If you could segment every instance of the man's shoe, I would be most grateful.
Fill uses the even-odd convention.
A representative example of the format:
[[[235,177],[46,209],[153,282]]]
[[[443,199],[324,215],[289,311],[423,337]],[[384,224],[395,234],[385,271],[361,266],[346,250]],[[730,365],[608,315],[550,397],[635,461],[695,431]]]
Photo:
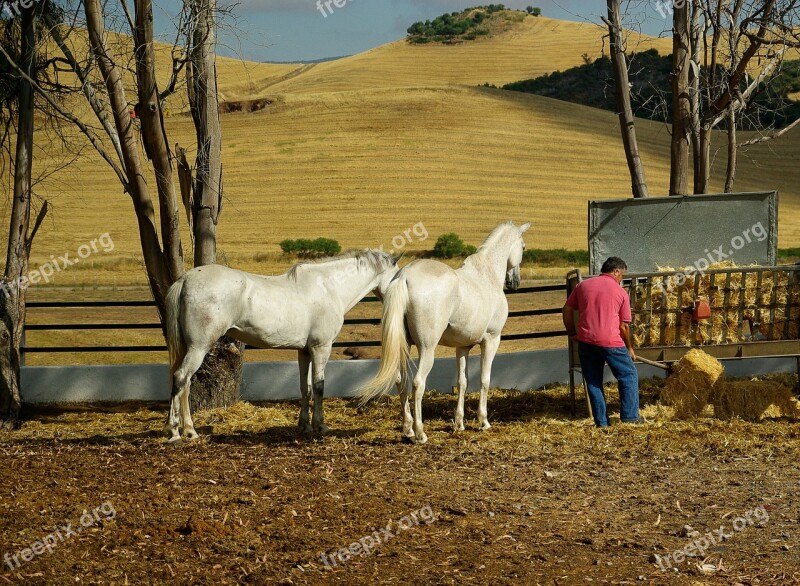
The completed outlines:
[[[621,424],[634,425],[645,425],[649,423],[649,422],[644,419],[643,417],[639,417],[639,418],[632,420],[624,420],[626,421],[621,420],[620,422]]]

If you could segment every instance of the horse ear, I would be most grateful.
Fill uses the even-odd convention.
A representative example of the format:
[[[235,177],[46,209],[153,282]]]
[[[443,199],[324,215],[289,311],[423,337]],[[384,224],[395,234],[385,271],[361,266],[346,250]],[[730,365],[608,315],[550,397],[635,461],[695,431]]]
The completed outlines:
[[[405,254],[405,251],[402,251],[399,255],[393,256],[392,259],[394,265],[397,265],[402,258]]]
[[[526,223],[520,227],[520,234],[523,234],[528,231],[531,226],[531,223]]]

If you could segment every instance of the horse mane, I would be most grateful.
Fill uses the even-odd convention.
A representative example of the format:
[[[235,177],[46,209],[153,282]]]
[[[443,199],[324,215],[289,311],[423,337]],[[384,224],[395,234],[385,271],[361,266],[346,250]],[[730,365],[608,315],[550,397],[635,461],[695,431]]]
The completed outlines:
[[[475,253],[467,257],[464,261],[463,266],[469,265],[477,268],[481,265],[486,265],[486,254],[481,254],[490,248],[495,246],[501,238],[505,237],[510,227],[516,227],[511,219],[500,224],[494,228],[479,247]]]
[[[297,281],[299,270],[304,267],[315,266],[322,266],[345,260],[356,259],[360,265],[364,263],[368,264],[371,268],[377,272],[383,270],[386,266],[386,261],[392,257],[383,251],[372,249],[351,249],[339,255],[331,257],[325,257],[320,259],[300,261],[289,269],[286,274],[292,280]]]

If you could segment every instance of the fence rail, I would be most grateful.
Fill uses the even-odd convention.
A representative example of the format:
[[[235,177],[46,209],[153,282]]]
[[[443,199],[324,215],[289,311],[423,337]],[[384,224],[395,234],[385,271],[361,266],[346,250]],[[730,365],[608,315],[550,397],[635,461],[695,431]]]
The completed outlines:
[[[23,355],[37,353],[87,353],[110,352],[163,352],[167,350],[167,345],[76,346],[27,346],[23,336],[23,343],[20,349]],[[161,323],[83,323],[73,324],[53,323],[51,324],[26,324],[24,332],[43,331],[93,331],[161,329]],[[155,307],[154,301],[79,301],[75,302],[31,302],[26,305],[31,309],[53,309],[70,308]],[[503,341],[551,338],[566,336],[564,329],[551,331],[508,334],[503,336]],[[509,312],[509,318],[532,317],[561,314],[561,307],[554,307],[513,311]],[[566,285],[556,284],[527,287],[507,292],[507,295],[514,295],[566,291]],[[380,346],[380,340],[363,340],[359,341],[335,341],[333,347],[373,347]],[[380,318],[349,318],[344,320],[344,325],[380,325]],[[377,303],[381,301],[376,297],[365,297],[361,303]],[[247,345],[246,349],[260,349]]]

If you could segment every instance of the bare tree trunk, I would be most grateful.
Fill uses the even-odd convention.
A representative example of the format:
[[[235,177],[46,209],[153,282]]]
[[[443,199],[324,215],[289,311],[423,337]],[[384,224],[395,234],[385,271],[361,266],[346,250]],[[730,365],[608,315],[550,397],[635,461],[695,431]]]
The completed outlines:
[[[688,195],[689,140],[692,116],[692,105],[689,90],[690,56],[689,15],[689,2],[674,3],[673,30],[673,56],[672,89],[673,117],[672,128],[671,151],[670,195]]]
[[[724,190],[725,193],[732,193],[735,179],[737,163],[737,144],[736,111],[732,104],[729,109],[728,114],[728,153],[726,173],[726,180]]]
[[[732,193],[736,173],[738,148],[737,141],[737,105],[736,101],[732,101],[726,113],[728,130],[728,152],[724,193]],[[728,38],[730,58],[730,68],[732,71],[737,69],[738,65],[738,47],[740,42],[741,34],[737,26],[740,12],[743,6],[743,0],[737,0],[734,4],[732,13],[729,19],[728,32]],[[736,95],[741,96],[737,91]]]
[[[20,78],[18,98],[18,124],[16,142],[13,194],[6,263],[0,298],[0,427],[6,429],[17,429],[21,422],[20,349],[26,314],[26,283],[22,279],[27,275],[29,256],[29,244],[28,235],[31,205],[32,154],[34,126],[34,106],[32,85],[27,81]],[[21,68],[31,77],[35,77],[35,21],[32,9],[26,9],[21,16]]]
[[[194,265],[199,266],[216,263],[216,228],[222,201],[221,132],[216,72],[216,25],[215,20],[216,0],[191,0],[191,18],[193,25],[188,78],[190,105],[197,136],[197,150],[193,191]]]
[[[187,70],[190,106],[196,131],[197,151],[191,202],[191,221],[194,238],[194,265],[199,266],[216,263],[216,228],[222,204],[221,131],[216,71],[216,0],[188,0],[190,11],[190,49]],[[190,396],[192,410],[230,406],[238,400],[242,378],[244,345],[225,336],[217,342],[205,358],[202,366],[193,378]],[[185,168],[182,174],[183,183],[188,183]]]
[[[711,150],[712,128],[703,122],[700,131],[699,170],[699,174],[695,181],[695,193],[700,194],[708,193],[709,188],[711,165]]]
[[[152,0],[136,0],[135,43],[139,116],[141,120],[142,138],[147,156],[151,160],[155,174],[160,209],[161,232],[163,243],[168,286],[184,274],[183,256],[179,228],[180,219],[173,178],[172,160],[164,127],[162,111],[156,78],[152,4]]]
[[[701,74],[700,63],[702,33],[700,24],[702,13],[702,8],[700,0],[694,0],[692,6],[691,47],[691,55],[689,80],[692,116],[691,127],[691,134],[693,173],[693,193],[698,193],[699,179],[701,174],[700,159],[700,131],[701,119],[700,104],[701,100],[700,85]]]
[[[609,30],[611,59],[615,74],[616,90],[616,103],[620,124],[622,139],[632,183],[632,193],[634,198],[643,198],[649,195],[643,166],[639,151],[635,128],[635,122],[630,99],[630,89],[626,57],[623,45],[622,32],[620,21],[620,0],[607,0],[608,18],[604,20]]]
[[[122,162],[127,180],[125,187],[132,200],[138,224],[140,241],[149,284],[160,314],[164,316],[165,296],[171,283],[159,241],[153,204],[139,155],[138,143],[134,127],[129,112],[122,76],[119,68],[109,56],[105,43],[105,25],[100,0],[84,0],[89,41],[107,90],[123,157]]]

